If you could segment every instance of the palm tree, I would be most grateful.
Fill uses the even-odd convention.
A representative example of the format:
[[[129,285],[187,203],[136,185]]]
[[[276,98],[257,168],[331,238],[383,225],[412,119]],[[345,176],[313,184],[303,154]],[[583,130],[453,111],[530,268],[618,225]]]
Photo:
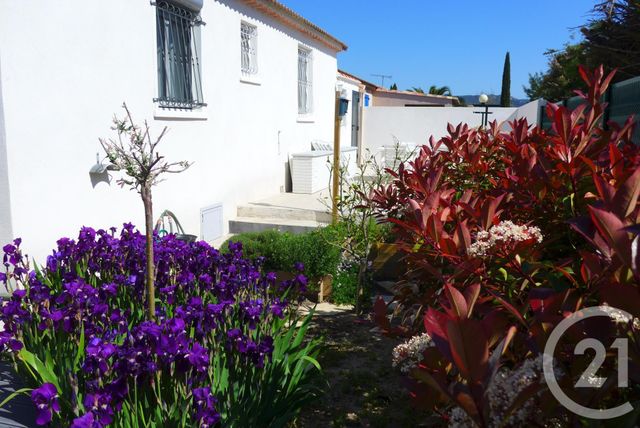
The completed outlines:
[[[429,94],[434,95],[442,95],[451,96],[451,92],[449,87],[447,86],[438,87],[434,85],[432,85],[429,90]]]
[[[424,94],[424,90],[420,87],[412,87],[411,89],[407,89],[408,92],[414,92],[422,94]]]

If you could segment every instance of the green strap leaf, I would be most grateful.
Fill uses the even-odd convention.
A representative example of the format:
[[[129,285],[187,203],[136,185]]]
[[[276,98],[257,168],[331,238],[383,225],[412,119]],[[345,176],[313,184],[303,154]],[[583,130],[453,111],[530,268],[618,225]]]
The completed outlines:
[[[0,408],[2,408],[10,401],[17,396],[24,393],[25,394],[28,392],[34,390],[31,388],[23,388],[18,390],[17,390],[12,393],[0,403]]]

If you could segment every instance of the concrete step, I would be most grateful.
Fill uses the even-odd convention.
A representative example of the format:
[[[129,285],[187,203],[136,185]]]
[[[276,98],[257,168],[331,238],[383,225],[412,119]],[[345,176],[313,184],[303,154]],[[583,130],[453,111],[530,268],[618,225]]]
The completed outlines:
[[[331,221],[331,216],[330,212],[315,209],[288,207],[283,207],[257,203],[248,203],[250,204],[238,206],[237,211],[237,216],[242,217],[253,218],[309,221],[313,221],[327,223]]]
[[[287,220],[275,218],[238,217],[229,221],[229,233],[234,234],[248,232],[256,232],[268,230],[276,230],[284,232],[297,233],[303,233],[313,231],[319,227],[326,226],[327,223],[307,220]]]

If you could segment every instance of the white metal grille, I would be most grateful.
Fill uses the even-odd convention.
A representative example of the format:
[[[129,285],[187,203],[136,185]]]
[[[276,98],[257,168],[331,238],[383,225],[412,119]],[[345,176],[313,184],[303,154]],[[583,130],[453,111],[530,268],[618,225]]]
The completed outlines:
[[[298,53],[298,114],[308,114],[312,112],[313,99],[312,94],[312,83],[313,79],[312,74],[312,52],[309,50],[299,46]]]
[[[257,54],[257,30],[256,26],[243,22],[241,24],[241,70],[244,75],[254,75],[258,73]]]

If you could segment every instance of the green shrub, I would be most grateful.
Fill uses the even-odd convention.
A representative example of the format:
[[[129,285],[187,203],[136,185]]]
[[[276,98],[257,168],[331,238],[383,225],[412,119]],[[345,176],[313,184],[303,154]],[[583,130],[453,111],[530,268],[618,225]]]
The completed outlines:
[[[244,257],[254,260],[260,256],[265,257],[265,263],[264,268],[267,270],[282,270],[274,263],[277,258],[274,253],[277,247],[277,242],[281,239],[282,233],[275,230],[269,230],[261,232],[249,232],[236,235],[223,243],[219,249],[224,253],[229,253],[229,242],[242,242],[243,251]]]
[[[340,249],[334,243],[340,239],[340,230],[332,226],[328,226],[302,234],[295,234],[273,230],[244,233],[234,236],[221,245],[221,251],[228,252],[228,241],[243,243],[243,253],[249,258],[254,259],[261,256],[265,258],[264,269],[274,271],[290,271],[293,267],[294,263],[299,262],[303,263],[305,267],[305,274],[312,279],[316,279],[328,274],[335,275],[341,258]]]
[[[332,287],[331,301],[336,304],[349,304],[354,305],[357,297],[358,275],[358,265],[353,265],[353,266],[338,270],[337,274],[335,276]]]

